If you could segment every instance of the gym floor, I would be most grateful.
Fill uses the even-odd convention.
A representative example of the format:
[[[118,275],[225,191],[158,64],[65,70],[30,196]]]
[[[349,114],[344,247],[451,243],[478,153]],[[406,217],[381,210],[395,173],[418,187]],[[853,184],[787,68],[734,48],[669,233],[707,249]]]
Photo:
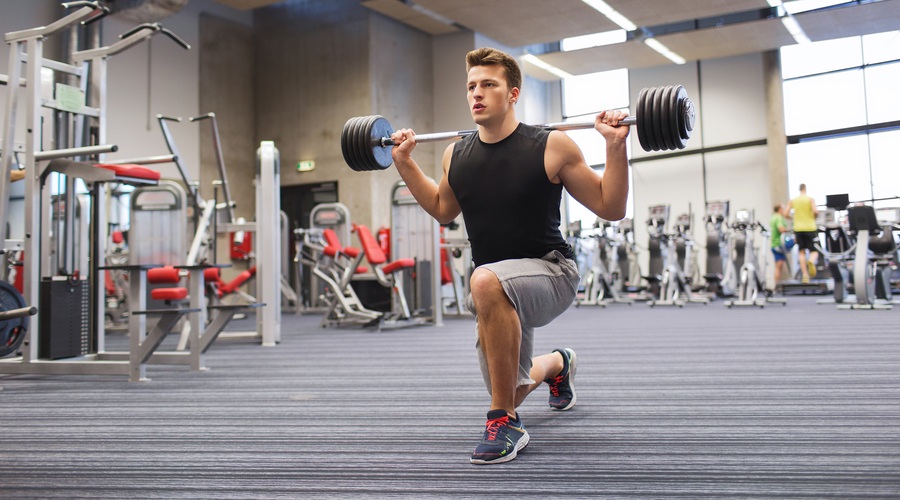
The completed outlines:
[[[532,441],[516,460],[503,465],[473,466],[467,459],[481,435],[488,401],[475,360],[473,319],[448,319],[445,326],[385,331],[319,329],[319,316],[284,315],[282,344],[270,349],[246,340],[220,339],[208,353],[209,372],[195,373],[181,367],[149,367],[150,383],[129,383],[121,377],[0,375],[0,498],[171,498],[476,497],[497,496],[730,497],[897,498],[900,494],[900,307],[891,311],[843,311],[815,303],[815,297],[790,297],[787,306],[727,310],[721,302],[677,308],[649,308],[644,304],[573,308],[536,335],[538,352],[569,345],[578,351],[577,406],[569,412],[550,412],[543,387],[531,395],[520,410]],[[233,327],[252,328],[252,318]]]

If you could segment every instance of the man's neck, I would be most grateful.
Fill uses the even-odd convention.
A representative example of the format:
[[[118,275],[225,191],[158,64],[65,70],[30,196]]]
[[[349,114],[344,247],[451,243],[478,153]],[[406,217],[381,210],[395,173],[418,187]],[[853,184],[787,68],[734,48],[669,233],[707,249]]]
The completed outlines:
[[[509,113],[504,117],[503,121],[495,124],[488,124],[478,125],[478,130],[480,141],[491,144],[499,142],[512,134],[518,126],[519,122],[514,113]]]

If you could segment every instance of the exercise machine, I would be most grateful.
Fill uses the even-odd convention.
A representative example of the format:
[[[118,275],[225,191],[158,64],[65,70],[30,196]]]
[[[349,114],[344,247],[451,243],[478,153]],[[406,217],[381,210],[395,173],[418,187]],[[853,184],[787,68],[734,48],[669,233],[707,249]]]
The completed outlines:
[[[882,224],[878,221],[874,207],[867,205],[847,207],[850,232],[856,236],[856,242],[853,261],[853,280],[855,301],[848,300],[837,306],[841,308],[864,309],[891,309],[893,304],[892,286],[890,281],[891,273],[891,262],[897,251],[897,244],[893,237],[893,224]]]
[[[735,265],[730,253],[731,241],[728,225],[729,209],[730,201],[710,201],[706,203],[706,211],[704,218],[707,233],[706,244],[706,270],[704,277],[707,292],[713,295],[721,297],[729,297],[733,295],[737,287],[737,273]]]
[[[765,255],[759,256],[757,252],[765,252],[770,248],[769,243],[768,229],[765,225],[755,219],[753,211],[744,209],[736,212],[731,228],[735,236],[735,242],[742,245],[742,260],[739,270],[738,286],[734,298],[725,302],[726,307],[745,306],[753,306],[764,307],[768,302],[779,303],[786,306],[786,299],[771,297],[766,288],[766,267],[767,259]],[[760,236],[757,243],[757,229]]]

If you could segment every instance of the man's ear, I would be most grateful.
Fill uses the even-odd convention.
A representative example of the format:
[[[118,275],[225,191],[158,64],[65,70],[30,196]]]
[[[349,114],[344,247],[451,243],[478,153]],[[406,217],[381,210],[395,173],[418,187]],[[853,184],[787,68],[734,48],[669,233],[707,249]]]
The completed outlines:
[[[511,92],[511,97],[510,99],[512,103],[516,103],[518,99],[519,95],[519,88],[517,87],[513,87],[510,92]]]

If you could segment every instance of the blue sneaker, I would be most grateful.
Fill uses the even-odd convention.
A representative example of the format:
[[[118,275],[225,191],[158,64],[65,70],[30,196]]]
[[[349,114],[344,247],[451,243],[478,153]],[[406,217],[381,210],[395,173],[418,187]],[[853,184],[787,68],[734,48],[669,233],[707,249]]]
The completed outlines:
[[[507,462],[516,458],[518,451],[526,447],[529,441],[529,436],[518,416],[516,420],[511,420],[505,410],[492,410],[487,413],[486,429],[480,443],[475,449],[470,460],[472,464],[491,464]]]
[[[568,348],[563,349],[556,349],[555,352],[560,352],[564,360],[564,367],[560,374],[555,377],[545,379],[550,391],[549,404],[552,410],[556,410],[563,411],[571,409],[576,403],[576,396],[574,386],[574,379],[577,367],[577,358],[574,350]]]

